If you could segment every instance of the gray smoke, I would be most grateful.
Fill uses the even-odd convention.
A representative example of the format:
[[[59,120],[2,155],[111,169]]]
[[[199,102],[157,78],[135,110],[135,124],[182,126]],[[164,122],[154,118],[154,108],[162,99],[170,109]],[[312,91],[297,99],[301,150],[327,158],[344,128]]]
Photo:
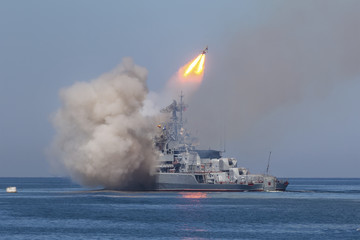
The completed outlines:
[[[192,98],[189,122],[196,131],[206,146],[219,146],[219,138],[223,137],[224,128],[227,140],[238,139],[245,139],[256,132],[256,128],[261,125],[263,120],[281,108],[287,108],[301,102],[306,98],[321,99],[327,96],[334,86],[357,78],[360,74],[360,16],[360,1],[277,1],[277,7],[271,6],[271,13],[267,13],[263,23],[243,29],[233,36],[225,36],[230,40],[224,50],[210,52],[208,58],[213,58],[211,68],[207,67],[204,82],[198,93]],[[264,12],[259,12],[260,17]]]
[[[147,73],[146,69],[135,65],[131,59],[123,59],[122,63],[115,69],[89,82],[78,82],[68,88],[61,90],[60,94],[62,105],[53,118],[53,124],[56,130],[56,134],[53,144],[53,151],[56,155],[59,163],[64,167],[75,181],[88,186],[102,186],[108,188],[143,188],[150,187],[153,182],[152,174],[154,162],[157,156],[154,150],[152,139],[154,135],[155,124],[152,118],[141,113],[148,90],[146,85]]]

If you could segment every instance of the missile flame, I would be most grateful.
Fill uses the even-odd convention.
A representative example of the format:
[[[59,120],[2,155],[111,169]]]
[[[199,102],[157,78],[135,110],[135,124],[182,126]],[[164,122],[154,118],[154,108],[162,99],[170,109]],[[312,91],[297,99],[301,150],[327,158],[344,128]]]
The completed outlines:
[[[186,96],[189,97],[196,91],[200,85],[203,79],[204,75],[204,70],[206,54],[208,50],[207,46],[204,50],[193,59],[181,67],[177,72],[170,80],[167,85],[167,91],[169,95],[174,96],[178,94],[180,88]]]
[[[205,54],[201,54],[201,57],[200,62],[198,66],[198,68],[196,72],[198,74],[200,74],[202,71],[204,66],[205,58]]]
[[[183,75],[185,77],[186,77],[192,73],[193,74],[199,75],[200,74],[203,72],[205,60],[205,54],[201,53],[190,63],[186,69],[186,70]],[[195,70],[196,68],[196,72]]]

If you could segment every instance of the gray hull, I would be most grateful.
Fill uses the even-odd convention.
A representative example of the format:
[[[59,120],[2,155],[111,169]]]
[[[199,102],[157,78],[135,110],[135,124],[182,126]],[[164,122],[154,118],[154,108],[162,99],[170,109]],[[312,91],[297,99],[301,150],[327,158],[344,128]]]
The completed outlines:
[[[255,191],[263,191],[264,189],[262,183],[244,184],[223,183],[223,184],[199,183],[193,174],[179,173],[159,173],[156,177],[156,190],[163,191],[219,191],[232,192]]]
[[[276,191],[286,191],[286,189],[289,183],[287,182],[289,181],[277,181],[276,184]]]

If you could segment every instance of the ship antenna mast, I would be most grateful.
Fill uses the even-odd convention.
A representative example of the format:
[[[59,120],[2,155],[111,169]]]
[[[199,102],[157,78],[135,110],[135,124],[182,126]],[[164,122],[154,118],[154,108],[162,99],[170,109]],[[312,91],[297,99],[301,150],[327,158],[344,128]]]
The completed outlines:
[[[266,171],[266,175],[268,175],[270,162],[271,154],[273,152],[270,151],[268,159],[268,162]]]
[[[184,96],[182,91],[181,90],[180,101],[180,125],[179,123],[181,129],[183,126],[183,98]]]
[[[223,151],[225,154],[226,150],[226,126],[224,123],[224,144],[223,148],[224,147]]]
[[[183,98],[184,96],[182,91],[181,90],[180,99],[180,107],[179,105],[180,109],[179,107],[180,115],[179,127],[178,131],[180,131],[181,133],[183,126],[183,109],[184,105],[183,102]],[[180,138],[180,143],[183,143],[183,137]]]

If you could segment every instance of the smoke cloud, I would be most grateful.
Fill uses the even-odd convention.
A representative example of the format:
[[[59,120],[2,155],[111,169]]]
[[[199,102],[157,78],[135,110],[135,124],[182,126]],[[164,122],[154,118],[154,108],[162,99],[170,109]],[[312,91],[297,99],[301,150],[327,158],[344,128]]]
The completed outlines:
[[[154,135],[154,119],[142,113],[148,90],[146,85],[147,73],[146,69],[135,65],[131,59],[126,58],[118,67],[111,71],[90,82],[79,82],[68,88],[61,90],[60,95],[62,106],[52,119],[56,130],[56,134],[53,144],[53,151],[56,155],[59,163],[66,169],[74,180],[86,186],[102,186],[107,188],[138,189],[149,188],[153,183],[152,173],[157,155],[153,147],[152,139]]]

